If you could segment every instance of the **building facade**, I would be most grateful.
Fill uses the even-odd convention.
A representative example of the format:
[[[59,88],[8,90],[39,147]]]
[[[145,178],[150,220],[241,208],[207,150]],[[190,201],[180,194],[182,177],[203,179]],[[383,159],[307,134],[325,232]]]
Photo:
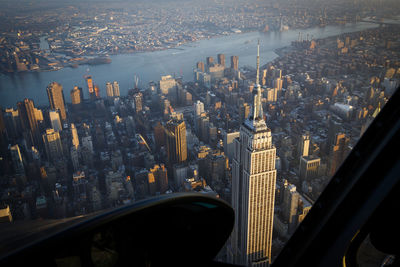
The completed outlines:
[[[257,75],[256,86],[257,90],[254,90],[252,112],[242,125],[240,129],[240,137],[235,140],[235,153],[233,161],[232,178],[232,205],[235,211],[235,225],[231,241],[231,250],[228,255],[233,263],[249,266],[268,266],[271,262],[271,251],[273,227],[276,175],[275,163],[276,157],[276,149],[273,145],[271,131],[267,126],[263,118],[263,112],[261,100],[261,89],[259,83],[259,56],[257,56]]]
[[[51,109],[56,110],[57,108],[60,112],[61,120],[65,121],[66,117],[65,102],[64,100],[63,91],[62,85],[56,82],[52,82],[47,88],[47,92]]]

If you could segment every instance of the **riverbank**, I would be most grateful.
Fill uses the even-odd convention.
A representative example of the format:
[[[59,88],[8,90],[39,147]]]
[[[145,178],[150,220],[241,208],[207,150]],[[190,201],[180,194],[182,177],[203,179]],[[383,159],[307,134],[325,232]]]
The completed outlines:
[[[218,37],[199,41],[181,46],[182,49],[170,49],[159,51],[118,55],[110,55],[111,64],[89,65],[80,65],[75,68],[64,68],[60,70],[47,72],[31,72],[7,74],[0,74],[0,105],[4,107],[15,106],[15,103],[27,97],[32,99],[39,105],[48,103],[46,88],[49,83],[56,81],[62,84],[66,101],[70,103],[70,96],[69,91],[75,86],[83,87],[84,97],[88,97],[84,76],[91,75],[100,89],[100,94],[105,97],[105,83],[116,80],[120,85],[121,96],[125,94],[134,86],[134,76],[140,77],[139,86],[144,87],[151,81],[158,81],[161,75],[174,75],[174,73],[183,77],[185,81],[193,81],[193,69],[198,61],[205,61],[208,56],[216,57],[218,53],[226,54],[226,61],[229,67],[229,58],[233,55],[239,56],[239,68],[246,65],[255,66],[255,59],[257,51],[257,40],[260,40],[260,57],[262,64],[269,62],[278,57],[279,49],[290,47],[290,43],[298,39],[299,33],[296,29],[283,32],[251,32]],[[350,32],[356,32],[377,27],[377,24],[365,23],[360,23],[341,26],[328,26],[323,28],[317,27],[303,31],[304,36],[308,35],[317,38],[324,38]]]

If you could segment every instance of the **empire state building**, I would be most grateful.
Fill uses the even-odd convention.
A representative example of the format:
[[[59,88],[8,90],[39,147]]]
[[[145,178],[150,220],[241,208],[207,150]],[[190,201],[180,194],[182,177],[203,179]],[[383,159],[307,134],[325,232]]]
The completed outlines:
[[[273,226],[276,174],[275,164],[276,156],[276,149],[272,144],[271,130],[267,126],[263,118],[263,110],[261,100],[261,90],[259,82],[259,46],[258,44],[257,67],[257,75],[255,88],[253,91],[253,104],[252,111],[250,115],[241,126],[240,131],[240,137],[235,140],[235,149],[233,161],[232,176],[232,205],[235,211],[235,224],[231,239],[231,249],[230,253],[231,261],[237,264],[249,266],[268,266],[271,262],[271,249]]]

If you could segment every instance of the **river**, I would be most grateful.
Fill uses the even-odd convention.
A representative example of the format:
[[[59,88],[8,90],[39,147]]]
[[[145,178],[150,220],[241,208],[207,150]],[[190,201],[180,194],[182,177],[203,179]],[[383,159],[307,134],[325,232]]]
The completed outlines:
[[[133,88],[135,75],[139,76],[139,85],[146,86],[149,81],[158,81],[161,75],[175,74],[179,76],[183,75],[185,81],[193,81],[193,69],[197,61],[205,61],[207,56],[213,56],[216,61],[217,53],[223,53],[226,57],[226,64],[230,66],[230,55],[239,55],[239,66],[251,65],[255,67],[257,39],[260,39],[260,56],[261,66],[277,57],[274,49],[285,47],[298,38],[299,30],[291,30],[283,32],[270,32],[266,33],[256,32],[237,34],[202,40],[182,46],[177,49],[170,49],[161,51],[118,55],[111,56],[112,63],[108,64],[91,66],[83,65],[76,68],[65,68],[59,71],[18,73],[10,74],[0,74],[0,106],[5,107],[15,106],[17,102],[27,97],[33,99],[36,105],[48,105],[48,99],[46,93],[46,86],[53,81],[59,82],[63,85],[66,102],[70,102],[70,90],[76,85],[84,88],[84,97],[88,97],[87,87],[85,85],[84,75],[92,75],[94,82],[100,86],[101,95],[105,96],[105,82],[117,81],[120,85],[121,95],[125,95],[129,89]],[[350,32],[354,32],[377,27],[374,23],[361,22],[356,24],[350,24],[339,26],[316,27],[301,31],[304,38],[308,35],[317,38],[324,38]]]

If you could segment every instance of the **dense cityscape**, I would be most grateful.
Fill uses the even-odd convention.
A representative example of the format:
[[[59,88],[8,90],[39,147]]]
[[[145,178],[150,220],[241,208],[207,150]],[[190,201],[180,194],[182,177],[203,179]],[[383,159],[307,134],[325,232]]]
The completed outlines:
[[[36,107],[33,99],[26,98],[8,107],[0,107],[0,220],[22,222],[73,217],[129,204],[154,196],[179,192],[197,192],[220,198],[232,204],[235,211],[241,214],[239,199],[243,194],[236,183],[248,175],[250,182],[265,174],[270,185],[265,184],[261,194],[272,199],[265,207],[265,214],[259,217],[272,217],[266,227],[272,236],[262,248],[249,245],[249,249],[262,249],[264,254],[255,257],[238,253],[245,246],[237,241],[241,225],[236,226],[233,236],[220,253],[217,259],[246,265],[261,260],[271,263],[309,211],[337,169],[400,84],[400,25],[380,22],[377,28],[321,39],[301,36],[288,47],[276,51],[279,56],[270,63],[254,57],[254,69],[239,68],[239,56],[210,55],[202,61],[193,63],[193,81],[171,75],[161,76],[158,82],[151,82],[145,86],[134,85],[125,96],[121,94],[118,81],[110,80],[107,84],[99,86],[90,75],[85,76],[86,87],[65,88],[56,81],[41,89],[47,91],[49,106]],[[157,3],[157,9],[141,1],[135,12],[128,8],[108,8],[100,3],[89,13],[90,2],[82,3],[81,9],[72,6],[56,14],[62,18],[56,21],[52,9],[39,18],[32,14],[14,18],[14,24],[0,32],[0,67],[3,72],[41,70],[78,64],[80,59],[86,62],[92,56],[164,49],[178,46],[183,43],[225,34],[233,29],[239,31],[263,30],[273,31],[288,27],[304,28],[370,16],[376,12],[370,9],[343,12],[334,4],[315,10],[312,6],[301,10],[271,2],[263,6],[237,1],[222,1],[211,8],[199,3],[199,8],[181,5],[178,17],[171,15],[176,3]],[[47,36],[50,47],[44,50],[39,47],[40,36]],[[247,153],[254,164],[247,166],[242,153]],[[244,152],[247,140],[252,140],[248,152]],[[65,101],[65,94],[70,94],[71,104]],[[169,22],[162,25],[160,17]],[[32,25],[21,26],[28,20]],[[38,27],[48,25],[47,29]]]

